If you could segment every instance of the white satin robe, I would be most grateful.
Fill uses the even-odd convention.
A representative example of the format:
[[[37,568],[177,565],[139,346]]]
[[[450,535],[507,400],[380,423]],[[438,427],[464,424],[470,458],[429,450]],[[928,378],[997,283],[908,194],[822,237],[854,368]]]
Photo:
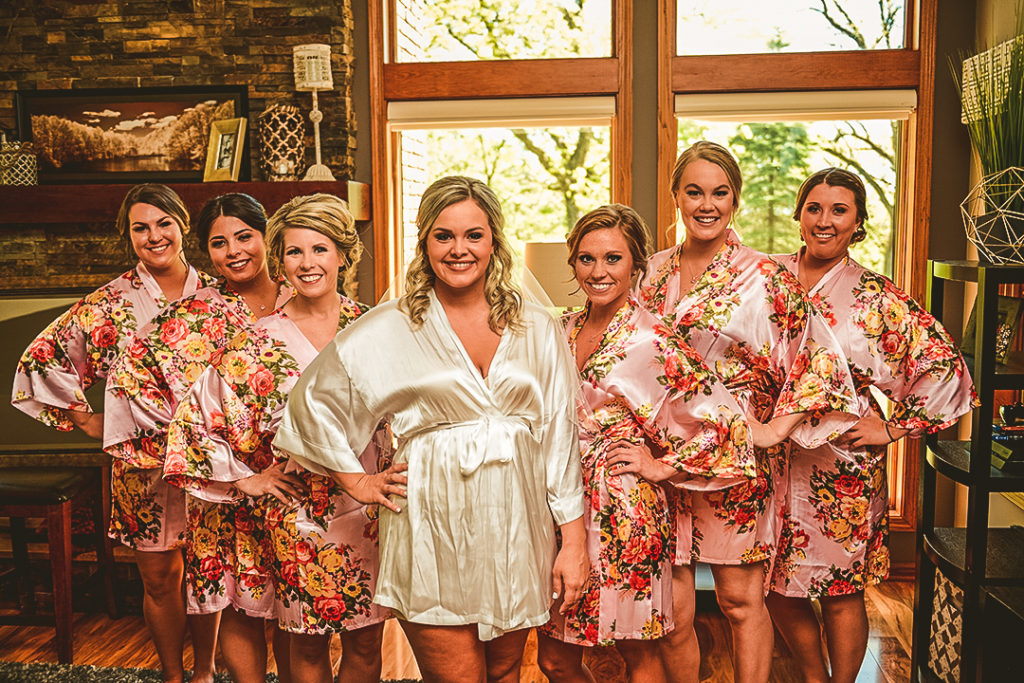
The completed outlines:
[[[388,419],[398,443],[395,463],[409,462],[407,499],[395,498],[402,512],[380,511],[380,569],[375,600],[411,622],[440,625],[477,624],[480,640],[489,640],[507,631],[545,624],[552,599],[551,571],[555,554],[555,528],[583,515],[583,497],[575,407],[579,381],[558,323],[539,306],[524,306],[524,332],[505,329],[485,380],[469,358],[433,291],[423,325],[414,329],[396,300],[376,307],[340,333],[302,375],[290,396],[274,445],[312,471],[363,472],[358,456],[368,444],[380,419]]]

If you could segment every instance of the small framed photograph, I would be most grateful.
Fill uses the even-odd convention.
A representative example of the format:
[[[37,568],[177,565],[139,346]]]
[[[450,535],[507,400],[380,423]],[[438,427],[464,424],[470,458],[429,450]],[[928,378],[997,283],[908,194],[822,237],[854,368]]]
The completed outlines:
[[[246,127],[246,118],[236,118],[215,121],[211,123],[205,170],[203,182],[217,181],[238,181],[245,143]]]
[[[1005,364],[1012,343],[1017,334],[1020,323],[1020,316],[1023,300],[1015,297],[999,296],[997,306],[997,321],[995,355],[996,363]],[[964,355],[973,357],[975,350],[977,306],[975,301],[968,319],[959,349]]]

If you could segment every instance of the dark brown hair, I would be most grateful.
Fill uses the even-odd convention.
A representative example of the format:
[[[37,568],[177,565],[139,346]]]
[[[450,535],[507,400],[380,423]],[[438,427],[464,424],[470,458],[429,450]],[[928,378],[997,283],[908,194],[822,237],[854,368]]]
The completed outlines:
[[[610,204],[591,210],[579,219],[567,237],[567,243],[569,251],[568,264],[573,267],[577,257],[581,240],[588,234],[600,229],[611,228],[618,228],[626,241],[633,261],[633,273],[646,271],[647,261],[653,250],[653,244],[647,225],[637,212],[630,207],[620,204]]]
[[[799,188],[793,219],[799,222],[804,205],[811,190],[822,183],[835,187],[843,187],[853,192],[856,211],[856,217],[860,224],[851,237],[851,245],[866,239],[866,230],[865,226],[868,216],[866,205],[866,188],[861,178],[856,174],[850,171],[834,167],[830,167],[818,171],[807,178]]]
[[[222,215],[237,218],[259,233],[266,235],[267,217],[263,206],[252,196],[242,193],[229,193],[209,199],[201,210],[197,219],[196,231],[202,248],[208,248],[209,237],[213,222]]]
[[[130,225],[129,214],[132,207],[137,204],[147,204],[155,207],[174,219],[178,224],[183,236],[188,234],[190,226],[190,218],[187,208],[177,193],[166,185],[151,183],[137,185],[131,188],[125,196],[118,211],[115,224],[117,230],[127,247],[130,254],[134,256],[130,235]]]

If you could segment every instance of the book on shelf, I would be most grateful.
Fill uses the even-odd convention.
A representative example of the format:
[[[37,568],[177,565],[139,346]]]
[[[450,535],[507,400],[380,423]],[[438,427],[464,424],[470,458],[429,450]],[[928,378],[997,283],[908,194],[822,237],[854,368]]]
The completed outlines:
[[[1024,448],[1018,448],[1011,447],[1003,442],[993,439],[991,446],[991,465],[997,469],[1008,474],[1024,474]]]

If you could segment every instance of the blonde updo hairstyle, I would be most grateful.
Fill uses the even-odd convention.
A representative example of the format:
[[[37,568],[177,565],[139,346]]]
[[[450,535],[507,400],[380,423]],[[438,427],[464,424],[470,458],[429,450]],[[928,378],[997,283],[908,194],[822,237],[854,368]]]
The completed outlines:
[[[119,208],[115,223],[116,228],[126,247],[129,256],[138,257],[133,248],[130,233],[131,228],[129,215],[132,207],[137,204],[147,204],[155,207],[174,219],[178,224],[183,240],[188,235],[190,227],[190,218],[188,210],[178,194],[172,189],[166,185],[154,183],[147,183],[134,186],[127,192]]]
[[[339,271],[339,287],[347,296],[355,296],[354,285],[358,262],[363,252],[363,247],[357,232],[354,219],[345,201],[334,195],[322,193],[292,198],[272,215],[267,224],[266,240],[272,276],[277,277],[282,274],[285,245],[285,232],[291,228],[300,228],[313,230],[325,236],[333,242],[342,261]]]
[[[671,178],[671,191],[674,199],[678,191],[683,172],[688,165],[697,160],[704,160],[712,163],[720,167],[726,175],[733,193],[733,209],[738,208],[743,185],[742,176],[738,163],[735,158],[728,149],[716,143],[702,140],[695,143],[681,153],[675,163]]]
[[[436,276],[432,269],[427,252],[427,240],[440,214],[448,207],[466,200],[472,200],[487,216],[492,238],[492,253],[486,270],[484,293],[490,308],[488,323],[491,330],[499,334],[505,326],[517,331],[522,328],[522,296],[512,280],[513,254],[504,235],[504,219],[499,200],[490,187],[481,181],[463,176],[447,176],[434,181],[422,195],[416,221],[418,230],[414,256],[407,270],[405,292],[398,305],[406,312],[415,327],[422,326],[429,303],[429,292],[434,287]]]
[[[597,230],[609,228],[617,228],[623,236],[628,246],[633,263],[632,276],[645,272],[648,258],[653,251],[653,244],[647,225],[639,214],[631,207],[620,204],[610,204],[591,210],[579,219],[567,237],[567,244],[569,252],[568,263],[575,270],[575,263],[579,253],[580,243],[586,235]]]
[[[866,239],[867,234],[865,226],[868,216],[866,205],[866,188],[861,178],[856,174],[850,171],[834,167],[830,167],[818,171],[807,178],[799,188],[793,218],[796,222],[800,222],[801,213],[811,190],[821,184],[846,188],[854,195],[854,203],[856,211],[856,217],[861,223],[852,234],[850,244],[855,244]]]

